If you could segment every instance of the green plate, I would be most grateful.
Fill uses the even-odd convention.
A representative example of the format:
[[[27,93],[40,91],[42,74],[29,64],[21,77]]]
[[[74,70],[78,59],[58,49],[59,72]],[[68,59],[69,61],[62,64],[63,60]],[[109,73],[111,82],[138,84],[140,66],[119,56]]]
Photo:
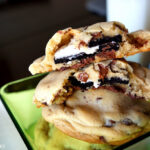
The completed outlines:
[[[35,125],[41,116],[41,109],[37,109],[35,105],[32,103],[32,99],[34,92],[34,90],[37,84],[45,75],[46,74],[41,74],[39,75],[33,76],[22,79],[15,81],[12,82],[5,85],[1,88],[0,93],[2,101],[8,112],[13,121],[17,128],[20,134],[28,148],[29,149],[36,149],[35,145],[34,144],[34,129]]]
[[[47,74],[40,74],[38,75],[37,75],[14,81],[3,86],[0,90],[0,94],[2,101],[8,112],[18,130],[28,149],[32,149],[37,150],[37,149],[34,143],[34,129],[37,122],[41,117],[41,109],[37,109],[35,105],[32,103],[32,99],[34,92],[34,90],[39,81]],[[127,143],[116,148],[114,149],[117,150],[118,150],[126,148],[134,144],[135,143],[140,141],[149,136],[150,136],[150,132],[137,138]]]

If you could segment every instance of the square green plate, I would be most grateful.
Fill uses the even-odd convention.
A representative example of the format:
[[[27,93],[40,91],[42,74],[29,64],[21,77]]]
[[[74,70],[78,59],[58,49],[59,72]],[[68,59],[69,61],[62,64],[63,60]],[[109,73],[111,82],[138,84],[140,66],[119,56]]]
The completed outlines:
[[[32,99],[34,92],[34,90],[37,84],[46,74],[40,74],[38,75],[37,75],[25,78],[15,81],[14,81],[3,86],[0,90],[0,94],[2,101],[8,112],[18,130],[28,149],[32,149],[37,150],[37,149],[34,143],[34,129],[37,122],[41,117],[41,109],[37,109],[35,105],[33,104],[32,103]],[[114,149],[116,150],[120,150],[128,147],[140,141],[149,136],[150,136],[150,132],[149,132],[127,143],[116,148]]]

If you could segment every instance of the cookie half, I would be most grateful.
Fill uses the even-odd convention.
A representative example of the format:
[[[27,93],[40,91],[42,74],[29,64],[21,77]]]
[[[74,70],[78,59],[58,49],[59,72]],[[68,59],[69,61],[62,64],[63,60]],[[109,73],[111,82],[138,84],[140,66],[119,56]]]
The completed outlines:
[[[48,41],[46,48],[45,57],[41,59],[36,60],[30,65],[29,70],[33,74],[44,72],[49,72],[53,70],[64,70],[69,68],[78,69],[83,67],[88,64],[95,62],[99,62],[105,60],[126,57],[138,53],[148,51],[150,50],[150,31],[137,31],[132,33],[128,33],[128,32],[124,25],[118,22],[103,22],[101,23],[97,23],[89,26],[76,29],[69,28],[56,32],[52,38]]]
[[[60,104],[64,102],[69,96],[71,96],[76,89],[84,90],[101,88],[110,90],[114,92],[121,92],[129,96],[133,99],[141,99],[150,100],[150,70],[143,67],[138,64],[132,62],[128,62],[124,60],[120,59],[115,59],[117,60],[110,60],[104,61],[97,63],[91,64],[79,70],[70,69],[63,71],[55,71],[50,73],[44,78],[40,81],[36,88],[34,97],[34,101],[39,108],[40,106],[51,105],[55,103]]]

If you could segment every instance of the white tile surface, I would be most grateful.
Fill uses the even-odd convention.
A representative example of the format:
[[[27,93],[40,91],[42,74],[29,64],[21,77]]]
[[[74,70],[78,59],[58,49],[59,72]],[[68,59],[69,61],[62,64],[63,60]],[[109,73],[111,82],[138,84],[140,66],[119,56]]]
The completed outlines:
[[[4,107],[0,99],[0,150],[27,150],[27,148],[22,139],[13,123]]]

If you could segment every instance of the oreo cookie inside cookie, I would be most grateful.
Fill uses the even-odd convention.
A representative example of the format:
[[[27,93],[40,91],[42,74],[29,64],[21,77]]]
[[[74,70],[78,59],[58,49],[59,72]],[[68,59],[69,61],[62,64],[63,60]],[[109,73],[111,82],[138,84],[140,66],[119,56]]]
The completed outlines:
[[[77,60],[75,59],[79,60],[89,57],[91,57],[95,55],[95,53],[91,54],[87,54],[83,52],[76,55],[73,55],[61,58],[58,59],[54,58],[55,64],[64,63],[66,63],[73,60]]]
[[[86,89],[92,87],[93,86],[93,82],[90,81],[90,82],[83,83],[79,81],[74,77],[70,76],[72,77],[69,77],[69,80],[73,86],[78,87],[82,89]]]
[[[121,35],[117,35],[112,37],[108,36],[104,36],[103,38],[99,38],[95,39],[96,38],[91,39],[91,40],[88,45],[89,47],[93,47],[99,45],[99,51],[102,51],[102,48],[109,46],[111,47],[107,50],[115,49],[113,50],[117,51],[119,48],[119,43],[122,42],[122,36]]]
[[[106,78],[102,79],[104,80],[100,79],[99,80],[101,86],[107,84],[111,84],[109,85],[117,83],[124,84],[128,84],[129,82],[129,80],[122,80],[121,78],[117,77],[111,77],[110,79]]]
[[[88,48],[96,47],[95,48],[96,48],[95,52],[90,54],[85,54],[87,53],[83,52],[77,54],[64,57],[56,58],[54,58],[54,60],[55,64],[64,63],[66,63],[70,61],[77,60],[86,59],[84,58],[95,56],[96,54],[100,54],[102,52],[106,52],[110,51],[109,52],[113,50],[115,51],[119,50],[120,43],[122,42],[122,37],[121,35],[117,35],[112,37],[108,36],[104,36],[101,38],[95,38],[93,37],[88,44]],[[97,46],[99,47],[97,49],[96,45]]]
[[[112,85],[116,83],[124,84],[128,84],[129,82],[129,80],[122,80],[121,78],[117,77],[113,77],[109,79],[108,78],[100,79],[98,80],[99,84],[100,82],[99,87],[101,86],[105,86],[107,84],[108,85]],[[90,88],[94,86],[94,82],[91,81],[83,83],[78,80],[74,77],[70,76],[72,77],[69,77],[69,80],[73,86],[78,87],[82,89],[86,89]]]

